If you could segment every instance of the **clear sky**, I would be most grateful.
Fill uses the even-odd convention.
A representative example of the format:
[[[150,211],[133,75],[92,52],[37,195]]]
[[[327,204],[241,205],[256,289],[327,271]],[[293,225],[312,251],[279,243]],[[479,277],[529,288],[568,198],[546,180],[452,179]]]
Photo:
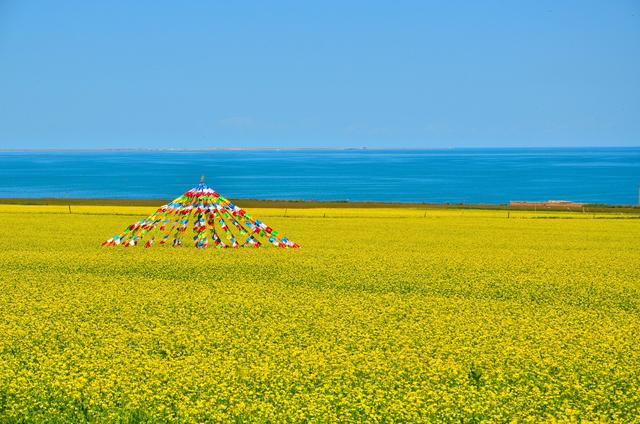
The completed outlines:
[[[0,0],[0,148],[229,147],[384,147],[427,148],[493,146],[640,146],[640,0],[514,1],[184,1],[64,1]]]

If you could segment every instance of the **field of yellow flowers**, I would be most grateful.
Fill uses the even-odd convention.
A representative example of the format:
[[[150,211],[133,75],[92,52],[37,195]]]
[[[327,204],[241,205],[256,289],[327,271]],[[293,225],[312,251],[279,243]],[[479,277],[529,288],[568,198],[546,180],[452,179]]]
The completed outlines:
[[[640,415],[640,219],[607,215],[460,210],[330,209],[250,211],[303,246],[296,250],[277,249],[199,250],[189,247],[118,248],[100,247],[100,243],[150,211],[144,207],[74,206],[71,215],[65,206],[4,206],[0,213],[0,421],[246,421],[500,421],[583,420],[632,421]]]

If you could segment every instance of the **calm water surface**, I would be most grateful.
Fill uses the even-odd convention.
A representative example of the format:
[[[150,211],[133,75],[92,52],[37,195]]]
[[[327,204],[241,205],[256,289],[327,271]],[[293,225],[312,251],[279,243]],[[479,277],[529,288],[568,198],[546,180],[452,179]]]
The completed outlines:
[[[207,183],[226,196],[238,198],[328,200],[367,200],[413,202],[505,203],[511,200],[539,200],[558,199],[598,203],[637,204],[640,184],[640,148],[529,149],[489,149],[348,151],[166,151],[42,152],[0,152],[0,197],[151,198],[172,199],[197,183],[204,173]]]

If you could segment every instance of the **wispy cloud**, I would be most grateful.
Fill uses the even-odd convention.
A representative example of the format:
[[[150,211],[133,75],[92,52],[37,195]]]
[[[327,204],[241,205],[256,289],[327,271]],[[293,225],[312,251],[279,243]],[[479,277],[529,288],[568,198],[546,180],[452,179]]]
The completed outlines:
[[[216,125],[220,127],[232,128],[243,129],[252,128],[256,126],[256,122],[254,118],[246,116],[229,116],[216,121]]]
[[[348,135],[377,137],[380,136],[387,136],[393,134],[389,127],[382,127],[372,126],[364,124],[360,124],[352,123],[345,128],[345,130]]]

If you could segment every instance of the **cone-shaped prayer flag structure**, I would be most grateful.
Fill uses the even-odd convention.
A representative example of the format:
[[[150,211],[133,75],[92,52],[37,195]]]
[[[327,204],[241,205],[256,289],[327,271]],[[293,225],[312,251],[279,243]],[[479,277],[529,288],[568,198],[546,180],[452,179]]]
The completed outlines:
[[[166,244],[176,247],[190,243],[199,248],[214,247],[218,248],[259,247],[268,244],[283,248],[298,248],[299,245],[280,234],[265,223],[251,216],[244,210],[204,184],[204,177],[201,183],[166,205],[159,208],[150,216],[128,226],[122,234],[117,235],[102,243],[103,246],[111,246],[120,245],[125,247],[143,245],[148,248],[155,244]]]

